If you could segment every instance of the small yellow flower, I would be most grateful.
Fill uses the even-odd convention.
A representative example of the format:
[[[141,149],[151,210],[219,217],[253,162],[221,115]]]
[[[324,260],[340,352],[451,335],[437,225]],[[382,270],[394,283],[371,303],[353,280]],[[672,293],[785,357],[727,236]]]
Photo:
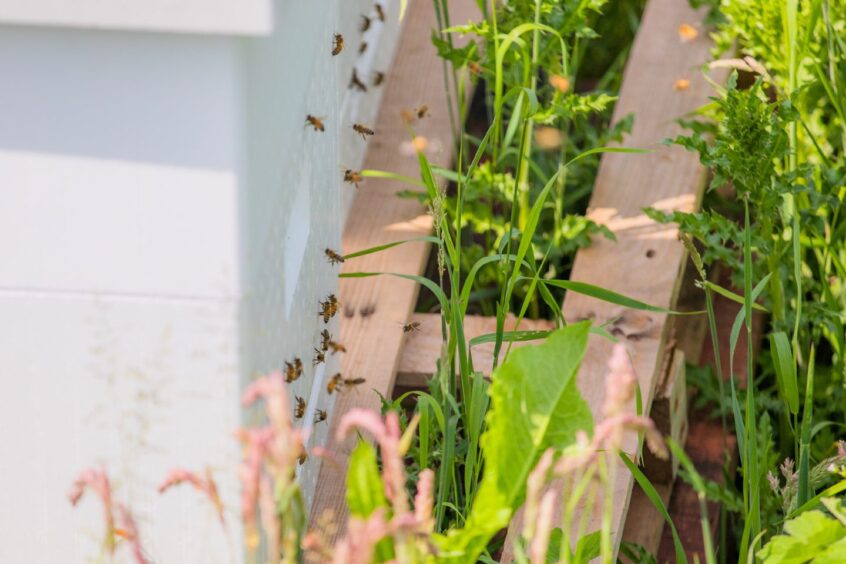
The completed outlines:
[[[549,83],[558,91],[564,93],[568,92],[570,88],[570,81],[565,77],[558,75],[551,75],[549,79]]]
[[[684,23],[679,26],[678,31],[679,37],[682,42],[688,42],[692,41],[698,37],[698,32],[696,28],[689,24]]]
[[[690,80],[682,78],[677,80],[676,80],[673,86],[674,90],[678,91],[682,91],[687,90],[690,86]]]

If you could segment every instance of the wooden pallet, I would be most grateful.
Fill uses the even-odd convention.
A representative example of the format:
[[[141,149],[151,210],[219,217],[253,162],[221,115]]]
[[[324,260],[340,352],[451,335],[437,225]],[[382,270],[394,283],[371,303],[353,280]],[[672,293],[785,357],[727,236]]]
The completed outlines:
[[[635,113],[635,127],[625,145],[655,150],[649,155],[607,154],[603,157],[588,215],[616,232],[617,242],[599,240],[576,255],[572,279],[601,286],[661,307],[674,308],[686,255],[673,226],[655,224],[642,213],[644,206],[691,211],[698,207],[705,177],[696,155],[660,142],[682,131],[675,121],[707,102],[711,89],[698,68],[707,60],[710,44],[703,27],[704,12],[692,10],[684,0],[649,0],[629,61],[613,119]],[[400,386],[420,386],[431,373],[440,352],[440,323],[436,316],[413,314],[418,288],[413,282],[387,277],[341,280],[340,291],[342,310],[341,339],[349,350],[342,361],[345,375],[366,377],[366,387],[390,397],[398,377]],[[417,132],[443,151],[431,157],[435,164],[449,166],[448,148],[452,145],[440,63],[428,38],[435,21],[430,1],[414,0],[410,6],[394,63],[387,79],[383,103],[375,128],[377,133],[368,147],[365,168],[388,170],[414,177],[419,173],[416,158],[399,156],[397,149],[408,137],[399,116],[402,109],[428,104],[432,117],[421,122]],[[667,411],[685,395],[680,391],[682,356],[675,351],[672,326],[665,315],[630,310],[575,294],[567,294],[563,307],[567,321],[589,319],[605,324],[631,348],[645,407],[650,411],[656,398],[668,403]],[[431,233],[431,220],[417,201],[397,198],[395,192],[409,187],[396,182],[368,180],[356,196],[343,237],[343,253]],[[323,464],[311,515],[313,521],[331,510],[339,523],[345,522],[344,486],[347,456],[354,444],[352,440],[340,443],[331,438],[328,448],[337,453],[339,464]],[[411,244],[353,260],[344,270],[422,274],[429,250],[426,244]],[[601,419],[605,372],[611,345],[602,338],[592,337],[577,381],[597,420]],[[613,529],[622,533],[632,491],[633,477],[621,468],[615,486]],[[377,394],[356,392],[340,395],[332,419],[332,437],[342,415],[353,407],[380,408]],[[453,24],[478,16],[475,0],[450,1]],[[493,320],[469,317],[465,329],[467,337],[491,331]],[[678,32],[680,24],[689,24],[701,31],[697,40],[682,42]],[[399,327],[411,319],[421,321],[422,331],[408,338]],[[519,514],[508,534],[503,561],[510,561],[510,545],[521,524]],[[480,348],[475,366],[490,366],[491,351]],[[549,327],[544,321],[530,325],[523,321],[521,329]],[[594,518],[588,531],[600,528]],[[667,417],[667,431],[675,424]],[[680,89],[679,79],[689,81]],[[631,441],[625,448],[635,450]]]

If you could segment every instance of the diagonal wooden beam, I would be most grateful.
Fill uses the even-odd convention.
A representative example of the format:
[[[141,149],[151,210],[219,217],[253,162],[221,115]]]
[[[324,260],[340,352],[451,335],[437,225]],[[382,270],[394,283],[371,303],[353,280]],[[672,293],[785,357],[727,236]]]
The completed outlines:
[[[660,307],[673,308],[686,255],[673,225],[657,225],[643,213],[643,207],[690,211],[698,208],[706,175],[696,155],[678,147],[663,146],[661,142],[682,132],[676,121],[706,103],[712,90],[699,69],[708,59],[711,44],[704,26],[704,10],[693,10],[687,2],[676,0],[649,0],[626,69],[614,116],[615,121],[633,112],[635,118],[633,131],[626,141],[627,146],[654,150],[646,155],[610,153],[603,156],[587,215],[615,231],[617,241],[600,240],[577,254],[571,278],[613,290]],[[670,345],[666,314],[635,311],[569,292],[562,304],[567,321],[591,319],[598,323],[611,323],[610,328],[631,350],[646,413],[650,411],[663,361]],[[599,336],[592,336],[577,382],[597,421],[601,420],[605,391],[604,382],[612,344]],[[621,466],[613,486],[614,499],[612,520],[615,548],[619,543],[632,490],[633,476]],[[519,513],[508,532],[503,562],[511,561],[513,544],[523,524]],[[587,532],[600,529],[601,511],[583,507],[579,511],[590,511]],[[683,23],[698,29],[698,38],[685,41],[678,32]],[[636,437],[629,437],[623,448],[629,453],[636,450]]]
[[[347,458],[356,440],[335,441],[335,432],[343,415],[353,408],[380,409],[380,398],[372,389],[387,397],[391,395],[405,337],[402,328],[412,314],[418,293],[418,285],[410,280],[383,276],[363,279],[341,279],[339,291],[341,306],[340,340],[348,350],[341,361],[344,377],[361,377],[367,379],[361,390],[348,390],[337,397],[331,420],[328,449],[336,454],[334,461],[322,463],[311,511],[312,523],[328,512],[333,514],[336,523],[346,523],[345,489]],[[428,105],[429,116],[415,123],[416,133],[428,140],[428,158],[436,165],[449,167],[454,143],[449,120],[449,107],[445,90],[442,64],[431,41],[431,32],[437,25],[433,4],[430,0],[413,0],[409,3],[394,61],[385,79],[383,97],[378,117],[373,127],[375,134],[369,141],[363,168],[388,171],[415,178],[419,176],[417,157],[408,149],[409,134],[401,116],[403,111]],[[396,193],[410,187],[397,181],[368,179],[358,191],[349,213],[342,240],[343,253],[348,253],[391,242],[427,235],[431,232],[431,220],[423,206],[415,199],[398,198]],[[388,272],[416,275],[423,273],[429,251],[428,244],[412,243],[345,262],[343,271]],[[449,6],[452,23],[464,23],[479,16],[476,0],[451,0]],[[329,540],[333,543],[343,531],[339,529]]]

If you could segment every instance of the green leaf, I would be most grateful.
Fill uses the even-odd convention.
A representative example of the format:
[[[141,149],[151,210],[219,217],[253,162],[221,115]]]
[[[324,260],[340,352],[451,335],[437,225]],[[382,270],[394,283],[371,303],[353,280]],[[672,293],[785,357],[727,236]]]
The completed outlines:
[[[481,440],[485,463],[485,472],[465,527],[438,539],[442,551],[441,558],[473,563],[492,537],[508,525],[514,512],[523,501],[527,476],[547,447],[561,449],[574,442],[576,430],[591,430],[593,422],[590,410],[577,388],[575,378],[586,349],[590,322],[580,322],[566,327],[551,334],[544,344],[519,348],[494,372],[490,388],[491,406],[486,419],[487,429]]]
[[[366,518],[370,516],[374,510],[380,507],[387,507],[387,501],[384,494],[384,490],[378,468],[375,448],[368,441],[360,441],[350,456],[347,477],[347,502],[351,514],[357,517]]]
[[[680,538],[677,530],[672,520],[660,495],[649,480],[632,460],[628,456],[626,453],[620,452],[619,454],[624,463],[633,475],[643,491],[659,512],[670,527],[673,539],[675,554],[677,563],[682,563],[687,564],[688,561]]]
[[[808,511],[785,523],[784,528],[785,534],[774,536],[764,548],[757,554],[765,563],[782,564],[794,563],[799,564],[810,561],[817,561],[815,557],[829,551],[837,543],[846,537],[846,528],[840,522],[825,515],[821,510]]]
[[[440,239],[434,236],[422,236],[420,237],[397,241],[369,248],[344,255],[344,259],[350,259],[371,254],[392,248],[406,243],[417,242],[428,242],[438,244],[440,244]]]
[[[793,355],[790,343],[787,336],[784,332],[778,332],[770,335],[770,343],[773,354],[774,365],[780,390],[791,413],[797,414],[799,407],[799,401],[796,366]]]
[[[541,280],[542,284],[554,286],[611,303],[634,309],[642,310],[675,315],[695,315],[703,313],[702,311],[690,312],[685,312],[675,311],[651,305],[618,293],[587,283],[569,280]]]

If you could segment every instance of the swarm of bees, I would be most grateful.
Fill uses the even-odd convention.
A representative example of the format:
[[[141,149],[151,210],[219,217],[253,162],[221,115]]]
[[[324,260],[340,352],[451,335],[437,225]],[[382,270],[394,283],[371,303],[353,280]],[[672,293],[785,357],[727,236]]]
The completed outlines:
[[[364,378],[343,378],[341,373],[336,373],[329,381],[327,384],[327,393],[332,394],[335,390],[342,391],[347,387],[353,387],[362,384],[366,381]]]
[[[330,319],[336,315],[340,305],[335,295],[330,293],[326,300],[320,302],[320,310],[317,314],[323,318],[324,323],[328,323]]]
[[[356,123],[352,125],[353,130],[361,136],[363,140],[367,141],[367,136],[371,136],[375,134],[373,130],[366,126],[361,124]]]
[[[309,114],[306,117],[306,125],[311,125],[315,131],[324,132],[325,128],[324,124],[322,120],[324,118],[319,118]]]

